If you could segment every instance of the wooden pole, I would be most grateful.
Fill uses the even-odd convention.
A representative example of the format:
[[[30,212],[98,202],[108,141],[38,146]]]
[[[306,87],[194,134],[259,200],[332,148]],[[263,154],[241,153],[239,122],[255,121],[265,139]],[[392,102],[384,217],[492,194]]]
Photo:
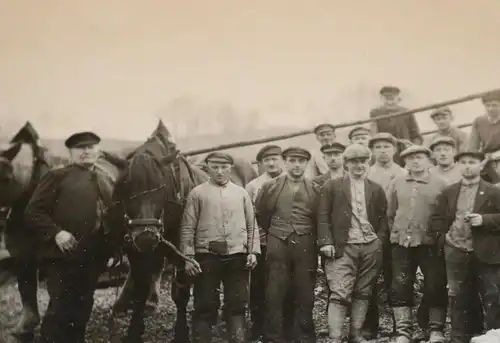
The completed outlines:
[[[445,106],[448,106],[481,98],[488,94],[500,92],[500,88],[492,90],[461,97],[450,100],[432,104],[420,107],[397,113],[366,119],[337,124],[332,125],[336,128],[341,128],[365,124],[370,122],[412,114],[426,111]],[[280,135],[259,139],[219,145],[214,147],[191,150],[184,153],[185,156],[191,156],[223,150],[248,146],[276,141],[283,140],[305,135],[312,134],[314,130],[311,129],[307,130],[303,130],[287,134]],[[436,132],[434,131],[430,131],[428,132],[420,133],[424,135]],[[465,124],[461,127],[469,126],[472,124]]]

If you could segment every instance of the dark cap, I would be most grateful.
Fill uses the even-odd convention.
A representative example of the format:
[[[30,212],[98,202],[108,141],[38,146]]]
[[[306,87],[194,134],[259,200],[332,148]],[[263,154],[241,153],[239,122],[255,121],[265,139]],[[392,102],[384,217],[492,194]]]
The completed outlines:
[[[436,109],[431,112],[430,117],[433,118],[438,115],[451,115],[452,113],[451,109],[449,107],[445,106],[446,107],[441,107]]]
[[[256,157],[256,160],[260,162],[261,161],[266,157],[276,155],[282,155],[282,148],[276,145],[266,145],[259,150]]]
[[[427,155],[428,158],[429,156],[430,158],[431,154],[430,150],[422,146],[414,144],[410,146],[401,152],[400,155],[401,158],[405,158],[412,155],[420,153],[423,153]]]
[[[234,161],[231,155],[227,153],[221,152],[216,151],[209,154],[205,157],[205,163],[211,162],[215,163],[228,164],[234,164]]]
[[[338,142],[333,142],[332,144],[328,144],[324,145],[320,148],[320,150],[322,153],[333,152],[338,152],[342,153],[346,148],[344,145]]]
[[[380,89],[379,93],[382,95],[387,94],[398,94],[401,92],[399,88],[395,86],[384,86]]]
[[[309,151],[305,149],[298,147],[290,147],[286,149],[282,152],[283,159],[289,156],[305,158],[305,159],[309,160],[311,159],[311,155]]]
[[[370,129],[363,126],[355,126],[349,131],[348,138],[351,139],[353,138],[351,137],[361,134],[366,134],[370,135],[371,134],[371,130]]]
[[[372,149],[374,144],[379,141],[385,141],[390,143],[394,146],[396,147],[397,145],[397,140],[392,134],[385,132],[380,132],[372,137],[369,141],[368,145],[370,149]]]
[[[335,131],[335,127],[331,124],[327,123],[323,123],[318,125],[313,130],[315,134],[317,134],[319,130],[323,129],[327,129],[327,128],[332,130]]]
[[[446,136],[439,136],[432,140],[431,145],[430,143],[429,148],[432,152],[433,151],[435,147],[441,144],[445,144],[449,145],[453,147],[456,147],[456,143],[454,139],[450,137]]]
[[[492,92],[494,93],[490,93],[483,96],[482,99],[483,103],[489,102],[492,101],[499,101],[500,103],[500,92]]]
[[[483,161],[485,158],[485,154],[481,152],[473,151],[465,151],[458,153],[454,158],[455,162],[459,161],[461,158],[467,156],[475,158],[481,161]]]
[[[500,160],[500,150],[495,150],[497,151],[494,151],[488,154],[488,159],[491,161],[496,161]]]
[[[76,148],[90,146],[100,143],[101,139],[99,136],[92,132],[88,131],[84,132],[82,132],[76,133],[70,136],[65,142],[65,146],[68,148]]]

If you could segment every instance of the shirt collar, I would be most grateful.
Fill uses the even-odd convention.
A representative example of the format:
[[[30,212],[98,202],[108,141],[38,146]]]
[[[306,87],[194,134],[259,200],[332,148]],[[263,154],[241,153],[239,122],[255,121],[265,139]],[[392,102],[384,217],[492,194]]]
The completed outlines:
[[[480,177],[477,177],[477,178],[473,180],[469,180],[463,179],[461,181],[461,185],[464,187],[472,187],[478,185],[480,181]]]
[[[452,163],[450,166],[443,168],[442,166],[438,165],[436,165],[436,166],[438,170],[438,171],[443,172],[448,172],[455,168],[456,167],[456,163]]]
[[[422,183],[429,183],[430,178],[430,174],[427,170],[423,175],[422,177],[418,178],[413,177],[413,175],[409,172],[407,173],[406,178],[407,181],[412,181]]]
[[[209,181],[210,184],[216,187],[222,188],[226,188],[230,183],[232,181],[228,180],[225,184],[222,185],[218,184],[215,182],[210,178]]]

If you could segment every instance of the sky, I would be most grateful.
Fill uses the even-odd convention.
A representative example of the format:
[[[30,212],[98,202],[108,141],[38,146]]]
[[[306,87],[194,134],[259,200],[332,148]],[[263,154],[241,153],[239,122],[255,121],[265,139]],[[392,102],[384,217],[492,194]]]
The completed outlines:
[[[143,139],[151,132],[160,116],[168,123],[183,122],[183,116],[204,120],[204,108],[229,102],[242,113],[256,108],[263,118],[263,126],[278,126],[285,122],[298,126],[313,125],[325,119],[335,123],[366,116],[369,108],[377,104],[379,86],[393,83],[403,89],[404,100],[409,105],[416,106],[500,87],[500,19],[500,0],[407,0],[351,1],[329,0],[209,0],[43,0],[5,0],[0,2],[0,134],[10,134],[27,120],[31,121],[44,137],[63,138],[75,131],[93,129],[106,138]],[[479,102],[465,106],[457,106],[457,121],[469,121],[482,110]],[[172,113],[172,102],[180,97],[190,98],[190,114]],[[431,125],[426,115],[422,125]]]

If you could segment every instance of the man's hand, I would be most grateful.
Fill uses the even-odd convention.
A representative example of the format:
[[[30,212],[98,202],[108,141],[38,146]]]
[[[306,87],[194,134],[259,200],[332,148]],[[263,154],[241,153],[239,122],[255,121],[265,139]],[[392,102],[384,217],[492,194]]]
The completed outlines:
[[[320,253],[324,255],[325,257],[330,258],[334,258],[335,254],[335,249],[333,245],[325,245],[320,248]]]
[[[248,254],[247,259],[246,268],[248,268],[253,269],[257,264],[257,259],[256,255],[252,253],[253,254]]]
[[[61,231],[57,233],[55,237],[55,241],[60,250],[64,253],[68,253],[72,251],[76,247],[78,243],[74,237],[70,232],[63,230],[61,230]]]
[[[186,260],[185,263],[185,271],[187,275],[191,276],[195,276],[201,273],[202,271],[200,264],[193,258],[190,258],[190,260]]]
[[[469,223],[470,225],[474,227],[481,226],[483,223],[483,219],[481,215],[476,213],[470,213],[465,216],[465,221]]]

